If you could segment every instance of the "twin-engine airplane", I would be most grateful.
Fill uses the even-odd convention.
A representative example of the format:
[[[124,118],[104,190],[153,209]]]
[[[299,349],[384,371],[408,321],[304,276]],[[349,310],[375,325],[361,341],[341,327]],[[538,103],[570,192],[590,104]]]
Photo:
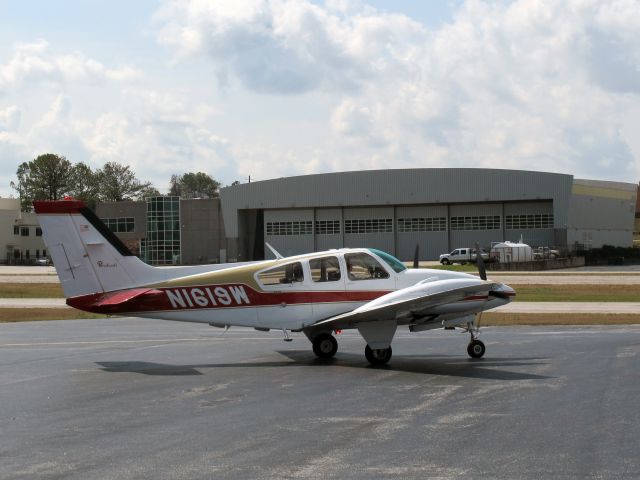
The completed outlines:
[[[409,269],[395,257],[376,249],[348,248],[255,262],[162,268],[149,266],[133,255],[121,241],[80,200],[34,201],[45,242],[60,279],[67,305],[90,312],[204,323],[219,327],[240,326],[261,330],[280,329],[288,340],[288,331],[304,333],[312,343],[314,353],[322,359],[335,356],[339,344],[332,333],[356,327],[366,342],[365,356],[372,365],[385,365],[392,356],[391,342],[398,326],[407,326],[411,332],[440,328],[463,327],[472,335],[466,352],[473,358],[484,356],[485,346],[477,337],[476,315],[481,312],[510,302],[516,293],[507,285],[487,280],[481,258],[479,268],[481,278],[463,273],[416,268]]]

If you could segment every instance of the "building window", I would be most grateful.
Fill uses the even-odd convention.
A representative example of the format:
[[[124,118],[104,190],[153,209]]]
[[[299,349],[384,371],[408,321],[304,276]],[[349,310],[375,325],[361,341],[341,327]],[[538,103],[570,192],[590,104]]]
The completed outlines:
[[[134,232],[135,230],[134,217],[118,217],[116,218],[107,218],[101,219],[105,224],[112,232],[117,233],[121,233]]]
[[[19,226],[15,226],[14,225],[13,230],[14,235],[19,235],[20,233],[20,228]]]
[[[315,225],[315,235],[323,235],[340,234],[340,220],[316,220]]]
[[[505,229],[532,229],[553,228],[554,224],[554,218],[553,214],[526,214],[522,215],[507,215],[505,218]]]
[[[451,217],[450,224],[451,222],[451,230],[493,230],[500,229],[501,225],[500,216],[457,216],[455,217]]]
[[[147,238],[141,242],[141,256],[146,263],[157,265],[180,264],[181,241],[180,226],[180,210],[179,197],[168,197],[147,197]]]
[[[411,218],[398,218],[398,232],[402,233],[411,232],[441,231],[446,231],[447,224],[446,217],[415,217]]]
[[[29,227],[20,227],[20,235],[23,236],[29,236]]]
[[[266,227],[266,235],[269,236],[298,235],[309,235],[313,234],[313,221],[285,221],[283,222],[267,222]]]
[[[26,249],[25,253],[25,257],[26,259],[30,259],[30,250],[28,249]]]
[[[42,231],[41,227],[36,227],[36,236],[42,236]]]
[[[359,234],[382,233],[393,233],[393,224],[392,219],[388,218],[382,219],[365,219],[345,220],[345,234]]]

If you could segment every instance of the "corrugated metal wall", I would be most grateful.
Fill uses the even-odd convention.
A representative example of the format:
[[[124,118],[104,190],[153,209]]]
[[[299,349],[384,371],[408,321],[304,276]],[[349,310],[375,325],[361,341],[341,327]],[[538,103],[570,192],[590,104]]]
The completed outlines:
[[[338,222],[339,234],[319,234],[315,228],[313,235],[266,235],[265,240],[284,255],[290,255],[346,247],[365,247],[378,248],[393,254],[404,260],[411,260],[417,243],[420,247],[420,260],[436,260],[439,255],[461,247],[473,247],[477,243],[488,250],[492,243],[506,240],[517,241],[522,236],[524,241],[533,246],[554,246],[554,228],[505,229],[505,215],[526,215],[549,214],[553,212],[553,204],[549,201],[534,202],[448,205],[432,205],[385,207],[315,209],[265,210],[264,228],[267,233],[269,222],[294,222],[311,221],[318,222],[331,221]],[[499,217],[498,228],[474,230],[469,229],[451,230],[452,217],[492,218]],[[391,222],[393,232],[347,233],[345,229],[346,221],[360,221],[359,225],[370,220]],[[428,232],[435,225],[442,229]],[[267,258],[273,258],[268,251]]]
[[[573,179],[571,175],[528,171],[454,168],[450,169],[409,169],[345,172],[283,178],[233,186],[220,190],[227,234],[231,237],[238,236],[239,210],[252,209],[265,212],[265,227],[269,218],[313,219],[340,220],[340,233],[319,235],[309,234],[299,238],[271,236],[265,239],[286,253],[296,253],[348,246],[369,246],[383,249],[403,259],[412,259],[416,243],[420,243],[422,259],[434,259],[440,254],[458,247],[472,246],[477,242],[486,247],[497,241],[522,239],[529,244],[562,246],[570,236],[572,242],[588,230],[606,243],[625,242],[626,230],[632,231],[634,221],[625,214],[620,215],[620,198],[609,206],[608,199],[594,198],[595,208],[572,196]],[[398,218],[426,218],[440,214],[448,208],[447,231],[398,231]],[[450,217],[500,215],[500,228],[488,230],[451,230]],[[393,232],[348,234],[344,232],[345,220],[392,218]],[[553,214],[553,228],[505,228],[505,215]],[[611,182],[591,182],[577,181],[585,191],[611,189]],[[614,188],[631,189],[638,186],[629,184],[615,184]],[[599,226],[593,225],[594,217],[599,219]],[[569,204],[574,199],[570,215]]]

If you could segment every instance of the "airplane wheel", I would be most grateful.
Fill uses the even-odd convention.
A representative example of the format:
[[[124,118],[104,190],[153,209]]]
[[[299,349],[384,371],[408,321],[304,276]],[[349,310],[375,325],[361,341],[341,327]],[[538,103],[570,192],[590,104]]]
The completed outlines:
[[[371,349],[368,344],[365,349],[365,357],[372,365],[377,366],[386,365],[384,364],[388,363],[392,355],[392,351],[391,346],[385,349]]]
[[[338,347],[337,340],[330,334],[325,333],[321,333],[314,337],[312,344],[313,344],[313,351],[317,357],[327,359],[333,357],[337,351]]]
[[[484,355],[485,351],[485,346],[482,341],[475,339],[477,340],[473,340],[468,344],[467,351],[470,357],[475,358],[480,358]]]

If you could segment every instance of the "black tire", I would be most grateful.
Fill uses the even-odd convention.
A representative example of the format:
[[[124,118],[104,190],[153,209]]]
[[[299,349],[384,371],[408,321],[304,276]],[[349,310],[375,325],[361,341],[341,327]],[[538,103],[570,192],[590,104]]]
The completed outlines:
[[[337,351],[338,347],[338,343],[336,339],[331,334],[325,333],[321,333],[314,337],[312,344],[313,346],[313,351],[317,357],[325,359],[332,358]]]
[[[444,258],[446,259],[442,259],[441,262],[442,265],[450,265],[451,263],[448,259]]]
[[[465,261],[461,262],[461,265],[466,265],[467,262],[463,262]]]
[[[369,363],[375,366],[381,366],[387,364],[391,358],[392,354],[392,349],[390,345],[387,349],[382,349],[372,350],[368,344],[365,348],[365,356]]]
[[[477,340],[473,340],[468,344],[467,351],[470,357],[475,358],[481,358],[484,354],[486,349],[484,344],[482,341],[475,339]]]

